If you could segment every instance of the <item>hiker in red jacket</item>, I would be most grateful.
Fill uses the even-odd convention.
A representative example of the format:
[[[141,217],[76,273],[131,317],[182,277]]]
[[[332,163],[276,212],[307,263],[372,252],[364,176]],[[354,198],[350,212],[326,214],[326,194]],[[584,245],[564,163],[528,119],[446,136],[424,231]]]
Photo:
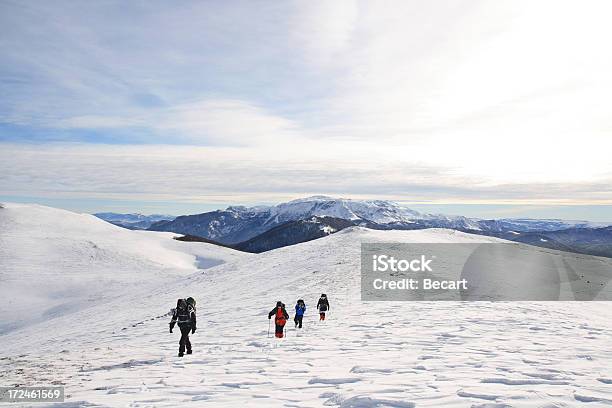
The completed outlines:
[[[284,304],[280,301],[278,301],[275,308],[270,311],[268,317],[270,319],[275,315],[275,337],[279,338],[283,338],[284,327],[289,317]]]

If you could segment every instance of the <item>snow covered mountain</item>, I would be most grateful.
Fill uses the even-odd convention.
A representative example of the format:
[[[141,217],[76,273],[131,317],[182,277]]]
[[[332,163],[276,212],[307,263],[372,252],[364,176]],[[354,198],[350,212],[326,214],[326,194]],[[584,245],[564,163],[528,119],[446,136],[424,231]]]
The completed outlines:
[[[207,244],[180,242],[173,239],[176,234],[132,231],[112,225],[88,214],[82,214],[36,205],[9,204],[0,209],[0,300],[0,317],[0,334],[35,322],[70,313],[130,291],[133,286],[156,286],[196,272],[200,268],[212,266],[248,255],[229,249]],[[27,314],[23,312],[26,303]]]
[[[414,219],[420,219],[424,215],[389,201],[377,200],[355,200],[329,197],[325,196],[314,196],[295,200],[268,208],[271,220],[278,223],[308,218],[313,216],[324,217],[330,217],[348,220],[369,222],[381,224],[398,223],[412,223]]]
[[[612,258],[612,227],[592,228],[574,228],[576,227],[550,231],[544,230],[532,230],[524,232],[507,231],[498,233],[491,232],[486,235],[488,235],[537,246],[547,248],[599,256],[603,256]]]
[[[114,270],[121,271],[115,279],[131,274],[150,277],[165,272],[177,275],[175,280],[158,280],[155,286],[142,279],[129,279],[129,287],[102,302],[85,301],[70,314],[51,316],[0,336],[0,373],[3,385],[64,384],[67,396],[65,406],[140,406],[359,407],[521,407],[602,406],[612,403],[610,337],[612,333],[612,314],[607,302],[362,302],[360,287],[360,246],[362,242],[455,243],[498,242],[494,238],[441,229],[402,231],[351,227],[323,238],[254,255],[242,255],[223,248],[220,257],[232,256],[225,262],[198,272],[194,251],[210,251],[208,244],[172,241],[171,234],[122,230],[87,216],[43,208],[27,209],[10,205],[0,211],[1,229],[2,281],[15,286],[32,271],[48,282],[65,280],[65,268],[71,268],[71,288],[95,284],[87,275],[100,277]],[[194,355],[176,358],[178,335],[168,333],[168,310],[183,296],[194,296],[198,302],[198,330],[192,337]],[[302,332],[288,326],[286,340],[267,338],[267,313],[278,299],[290,306],[300,297],[306,300],[307,309]],[[313,306],[322,291],[330,297],[331,310],[326,321],[320,324]],[[25,283],[20,298],[0,297],[1,316],[30,296]],[[92,263],[87,240],[114,254]],[[57,233],[55,216],[71,228]],[[544,250],[528,246],[524,249],[537,257]],[[562,259],[569,262],[581,256],[565,253]],[[44,255],[51,257],[51,269],[44,269]],[[37,313],[38,303],[28,304],[28,313]],[[33,223],[31,210],[42,220]],[[80,238],[67,239],[68,231]]]
[[[489,220],[477,220],[478,225],[483,231],[498,232],[507,232],[511,231],[518,232],[549,231],[556,231],[571,228],[578,228],[593,229],[606,227],[611,224],[585,221],[576,221],[556,219],[537,219],[521,218],[513,219],[505,218],[507,219]]]
[[[423,218],[422,214],[388,201],[372,200],[359,200],[339,199],[322,196],[315,196],[307,198],[295,200],[275,206],[267,206],[251,207],[233,206],[223,210],[194,215],[181,216],[172,221],[161,221],[154,224],[148,229],[158,231],[168,231],[199,236],[215,240],[228,244],[234,244],[246,241],[277,226],[287,222],[310,219],[314,217],[327,217],[348,220],[355,225],[394,225],[398,227],[410,228],[415,225],[415,220]]]
[[[106,212],[93,214],[95,216],[110,223],[130,229],[148,229],[154,222],[174,220],[175,216],[158,214],[146,215],[135,213],[126,214],[109,212]]]
[[[387,230],[391,229],[408,230],[430,228],[446,228],[492,236],[538,245],[544,241],[531,239],[529,234],[544,233],[568,229],[584,229],[579,236],[585,241],[580,244],[558,245],[553,248],[592,254],[611,256],[612,251],[603,252],[599,250],[595,252],[584,249],[599,242],[601,235],[599,231],[590,231],[607,225],[580,221],[521,219],[508,219],[490,220],[438,214],[423,214],[392,202],[380,200],[355,200],[318,196],[314,196],[272,206],[247,207],[235,206],[226,209],[200,214],[177,217],[176,220],[156,222],[148,229],[158,231],[168,231],[197,236],[236,246],[250,251],[259,252],[324,236],[307,220],[327,218],[346,221],[331,229],[337,231],[348,226],[363,226],[373,229]]]

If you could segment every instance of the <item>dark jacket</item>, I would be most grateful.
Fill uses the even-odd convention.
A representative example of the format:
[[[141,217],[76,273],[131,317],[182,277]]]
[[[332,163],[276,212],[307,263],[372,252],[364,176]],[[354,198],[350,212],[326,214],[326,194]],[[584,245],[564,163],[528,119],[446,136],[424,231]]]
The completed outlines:
[[[329,310],[330,306],[329,307],[329,302],[327,298],[321,297],[318,302],[317,305],[317,309],[320,311],[325,311]]]
[[[170,324],[171,330],[177,322],[180,327],[188,327],[192,329],[196,329],[196,315],[194,307],[188,304],[186,308],[179,308],[177,307],[174,311]]]
[[[276,315],[279,308],[279,306],[276,306],[270,311],[268,316],[270,320],[271,318],[271,317]],[[287,320],[289,319],[289,316],[284,306],[280,306],[280,309],[281,307],[283,317]],[[275,321],[278,319],[275,316]]]

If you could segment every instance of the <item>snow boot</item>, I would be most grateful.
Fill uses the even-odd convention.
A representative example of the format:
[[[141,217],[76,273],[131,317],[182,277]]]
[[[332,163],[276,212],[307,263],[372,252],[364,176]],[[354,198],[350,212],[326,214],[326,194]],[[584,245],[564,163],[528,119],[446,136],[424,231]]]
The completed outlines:
[[[184,353],[183,352],[179,352],[178,357],[183,357]]]
[[[192,354],[192,350],[190,349],[188,350],[187,350],[186,354],[188,354],[188,355]]]

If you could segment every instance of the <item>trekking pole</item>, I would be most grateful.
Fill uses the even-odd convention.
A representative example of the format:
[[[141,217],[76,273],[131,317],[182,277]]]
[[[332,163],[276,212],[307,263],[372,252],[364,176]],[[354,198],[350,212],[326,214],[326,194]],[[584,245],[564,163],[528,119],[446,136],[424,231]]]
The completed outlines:
[[[270,331],[271,319],[269,319],[268,331],[267,336],[269,339],[270,335]]]

